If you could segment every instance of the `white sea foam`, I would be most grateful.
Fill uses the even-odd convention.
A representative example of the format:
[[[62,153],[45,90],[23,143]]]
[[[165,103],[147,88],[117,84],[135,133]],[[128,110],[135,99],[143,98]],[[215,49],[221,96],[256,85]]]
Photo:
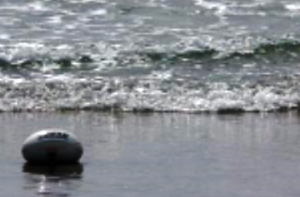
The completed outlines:
[[[218,2],[214,1],[216,2],[211,1],[199,0],[197,0],[196,3],[196,5],[199,5],[205,8],[210,9],[214,9],[218,10],[219,13],[224,13],[222,12],[226,11],[227,7],[225,4]]]
[[[0,50],[0,107],[3,111],[26,110],[97,109],[140,110],[194,112],[238,109],[248,111],[270,111],[282,108],[292,108],[298,105],[299,97],[299,70],[297,50],[297,38],[299,27],[294,25],[297,21],[299,6],[297,2],[291,2],[264,0],[237,1],[217,0],[168,1],[152,0],[141,1],[131,0],[126,1],[116,0],[109,1],[87,0],[74,0],[46,1],[29,0],[27,1],[10,1],[0,2],[1,41]],[[295,42],[285,42],[287,34],[295,38]]]
[[[107,10],[103,9],[96,9],[98,10],[94,10],[90,12],[90,15],[94,15],[95,17],[95,15],[100,16],[106,15],[107,14]]]
[[[286,3],[285,8],[291,11],[296,11],[300,10],[300,4],[287,4]]]
[[[202,112],[206,111],[215,112],[222,110],[235,111],[235,110],[250,111],[275,111],[283,108],[290,109],[296,107],[300,99],[299,94],[291,90],[287,91],[283,89],[280,93],[278,88],[264,87],[237,89],[231,89],[226,85],[215,84],[212,89],[186,89],[172,85],[169,89],[164,88],[163,81],[147,81],[135,79],[118,79],[110,80],[105,78],[92,80],[76,78],[62,75],[34,81],[23,79],[11,79],[1,80],[1,86],[0,93],[2,96],[0,100],[0,109],[3,111],[47,111],[65,109],[73,110],[84,109],[97,110],[106,109],[127,111],[138,110],[148,110],[160,112]]]

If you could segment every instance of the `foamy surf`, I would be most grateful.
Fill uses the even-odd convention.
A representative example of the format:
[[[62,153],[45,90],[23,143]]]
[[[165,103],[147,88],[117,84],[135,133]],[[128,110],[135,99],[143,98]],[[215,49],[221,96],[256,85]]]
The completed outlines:
[[[211,1],[201,0],[175,1],[157,1],[149,0],[141,2],[116,0],[110,1],[78,0],[44,1],[29,0],[29,1],[9,1],[0,2],[0,42],[0,111],[5,112],[81,110],[115,111],[126,112],[168,112],[191,113],[214,112],[251,112],[290,111],[298,108],[299,98],[299,54],[300,48],[297,21],[298,2],[250,1],[246,3],[238,1]]]
[[[0,96],[0,109],[2,112],[19,111],[40,111],[89,110],[102,111],[165,112],[185,112],[189,113],[212,112],[248,112],[288,110],[298,108],[299,96],[297,89],[299,84],[294,84],[294,88],[289,86],[293,83],[297,83],[296,80],[278,84],[278,87],[274,86],[249,85],[233,86],[223,83],[217,83],[197,84],[186,81],[179,81],[166,79],[120,78],[109,79],[105,77],[96,79],[83,79],[71,77],[62,77],[60,78],[32,80],[24,79],[13,79],[1,81]]]

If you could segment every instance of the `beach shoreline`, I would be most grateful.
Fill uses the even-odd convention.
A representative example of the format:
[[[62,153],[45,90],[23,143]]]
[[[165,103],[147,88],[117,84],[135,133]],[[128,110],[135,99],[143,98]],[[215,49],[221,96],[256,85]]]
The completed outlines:
[[[3,192],[8,196],[30,196],[39,192],[42,186],[48,188],[52,195],[57,196],[64,194],[71,196],[82,196],[93,197],[100,194],[106,196],[134,196],[138,195],[149,196],[190,196],[221,197],[242,196],[249,197],[260,196],[269,197],[295,196],[300,193],[298,185],[300,174],[299,168],[300,156],[300,140],[299,129],[300,119],[297,113],[293,112],[285,113],[250,113],[225,115],[215,114],[140,113],[109,113],[82,112],[78,113],[6,113],[0,114],[0,122],[2,126],[2,136],[0,164],[4,170],[0,174],[0,178],[7,180],[3,183]],[[30,134],[38,130],[54,127],[67,130],[75,133],[83,144],[85,152],[80,162],[80,166],[71,167],[53,174],[49,173],[49,169],[43,169],[27,166],[20,153],[20,148],[23,140]]]

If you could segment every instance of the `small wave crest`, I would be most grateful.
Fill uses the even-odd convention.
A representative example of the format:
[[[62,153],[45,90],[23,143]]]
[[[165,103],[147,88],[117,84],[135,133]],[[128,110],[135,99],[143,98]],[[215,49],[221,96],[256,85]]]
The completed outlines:
[[[136,67],[149,67],[157,70],[157,65],[171,66],[175,66],[202,64],[214,64],[218,65],[222,64],[243,65],[243,63],[254,63],[258,64],[271,65],[283,63],[297,63],[300,59],[300,42],[289,40],[282,40],[284,41],[261,43],[251,49],[247,48],[240,50],[230,51],[207,47],[188,49],[174,51],[170,50],[162,51],[163,50],[140,49],[126,50],[123,48],[112,46],[108,46],[104,44],[81,46],[71,46],[65,45],[53,47],[40,45],[36,46],[28,45],[4,47],[0,48],[0,72],[7,74],[16,74],[47,73],[61,73],[70,72],[77,73],[90,71],[92,73],[96,72],[101,74],[101,71],[112,70],[116,68],[122,68],[126,67],[130,69]]]
[[[86,69],[88,64],[100,67],[104,64],[119,66],[124,66],[124,64],[133,64],[136,62],[155,62],[164,64],[167,63],[174,65],[184,62],[192,61],[205,62],[210,61],[222,63],[222,61],[234,61],[236,60],[274,62],[281,60],[298,61],[300,58],[300,42],[292,40],[282,40],[275,42],[261,43],[251,47],[228,52],[227,48],[220,50],[210,46],[199,48],[195,48],[189,49],[189,46],[185,49],[173,51],[169,49],[165,51],[160,50],[142,49],[126,49],[101,43],[96,45],[76,46],[60,45],[62,46],[31,45],[27,44],[5,47],[0,47],[0,66],[1,70],[34,69],[42,71],[51,70],[51,66],[55,70],[59,69],[64,70],[71,69]]]
[[[275,42],[262,43],[252,48],[246,48],[242,50],[238,51],[233,51],[227,52],[227,49],[222,50],[218,50],[213,48],[207,47],[202,48],[204,49],[196,49],[180,51],[170,52],[155,52],[155,51],[142,54],[152,61],[160,61],[164,60],[177,61],[197,60],[198,61],[220,61],[237,60],[235,59],[244,60],[262,60],[277,61],[283,59],[299,60],[300,58],[299,54],[300,50],[300,44],[298,41],[284,40],[283,41]]]

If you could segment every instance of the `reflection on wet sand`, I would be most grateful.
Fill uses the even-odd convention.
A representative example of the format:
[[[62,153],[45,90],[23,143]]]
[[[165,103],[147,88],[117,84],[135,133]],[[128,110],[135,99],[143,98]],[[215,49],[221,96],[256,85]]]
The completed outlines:
[[[80,163],[69,165],[55,165],[50,166],[44,165],[36,165],[25,163],[23,166],[24,177],[26,182],[27,188],[34,191],[38,196],[57,197],[70,196],[73,191],[80,186],[80,181],[82,174],[84,170],[83,165]]]

